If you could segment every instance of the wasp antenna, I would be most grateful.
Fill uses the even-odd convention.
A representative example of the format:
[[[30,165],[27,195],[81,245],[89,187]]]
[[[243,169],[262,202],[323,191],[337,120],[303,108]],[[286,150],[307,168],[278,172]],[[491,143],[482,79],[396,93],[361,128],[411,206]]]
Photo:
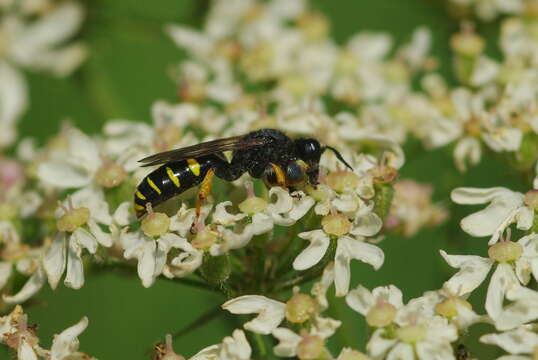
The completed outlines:
[[[326,149],[331,150],[335,155],[339,161],[340,161],[348,168],[352,171],[353,171],[353,169],[345,160],[342,156],[335,148],[328,146],[324,146],[322,149],[323,153]]]

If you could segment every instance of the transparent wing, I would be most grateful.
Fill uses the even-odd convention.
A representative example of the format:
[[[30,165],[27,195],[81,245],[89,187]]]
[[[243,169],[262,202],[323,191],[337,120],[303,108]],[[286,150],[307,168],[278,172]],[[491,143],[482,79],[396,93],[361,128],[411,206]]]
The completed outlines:
[[[229,151],[254,148],[266,144],[263,138],[254,138],[246,139],[245,135],[241,136],[219,139],[198,144],[182,148],[159,153],[139,160],[143,165],[141,166],[151,166],[175,161],[179,161],[187,159],[200,157],[225,151]]]

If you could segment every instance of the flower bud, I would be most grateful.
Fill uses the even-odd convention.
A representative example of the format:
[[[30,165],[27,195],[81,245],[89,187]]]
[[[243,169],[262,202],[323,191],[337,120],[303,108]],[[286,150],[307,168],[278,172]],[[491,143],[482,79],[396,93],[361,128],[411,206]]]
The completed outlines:
[[[293,323],[302,323],[310,319],[316,310],[316,303],[312,297],[306,294],[296,293],[291,298],[286,304],[286,319]]]
[[[351,229],[352,225],[350,221],[348,220],[346,216],[339,214],[330,214],[323,217],[321,221],[322,227],[326,234],[333,235],[339,237],[347,234]]]
[[[253,215],[264,211],[268,204],[266,200],[262,198],[254,196],[250,197],[249,197],[239,204],[238,206],[241,212],[245,213],[249,215]]]
[[[214,256],[210,255],[206,253],[204,257],[203,263],[201,269],[201,273],[205,280],[210,283],[214,285],[218,285],[226,281],[231,273],[231,268],[229,259],[228,255]]]
[[[59,231],[73,232],[81,226],[87,223],[89,219],[90,215],[90,210],[85,207],[70,209],[63,215],[57,220],[57,227]]]
[[[166,214],[158,212],[151,212],[142,220],[141,227],[143,231],[147,236],[152,237],[158,237],[164,234],[168,231],[170,223],[170,219]]]
[[[375,186],[374,207],[374,211],[383,221],[390,211],[395,192],[394,187],[390,184],[379,184]]]
[[[439,303],[435,305],[435,310],[437,314],[446,318],[452,318],[458,315],[458,306],[462,306],[468,309],[472,310],[472,305],[468,301],[461,299],[457,297],[450,297]]]
[[[518,243],[516,243],[509,241],[501,241],[491,246],[488,250],[489,258],[498,262],[509,262],[518,260],[521,257],[523,250],[522,246]]]
[[[387,302],[381,302],[370,309],[366,316],[366,321],[370,327],[379,327],[377,328],[385,327],[391,324],[396,317],[397,309],[391,304]]]
[[[355,173],[348,171],[336,171],[331,173],[327,175],[326,180],[326,184],[336,192],[343,192],[347,188],[354,189],[358,187],[359,183],[359,177]]]
[[[312,359],[312,360],[320,358],[323,354],[325,350],[325,346],[324,341],[320,336],[316,335],[312,335],[306,334],[299,343],[297,347],[297,355],[300,360],[307,360]]]
[[[95,177],[95,181],[100,185],[107,188],[111,188],[119,185],[127,178],[127,173],[124,168],[120,165],[110,161],[105,161],[102,165],[97,171]]]
[[[414,344],[421,341],[425,338],[426,334],[426,330],[422,326],[418,325],[409,325],[401,327],[396,330],[396,334],[397,338],[404,342],[411,344]]]

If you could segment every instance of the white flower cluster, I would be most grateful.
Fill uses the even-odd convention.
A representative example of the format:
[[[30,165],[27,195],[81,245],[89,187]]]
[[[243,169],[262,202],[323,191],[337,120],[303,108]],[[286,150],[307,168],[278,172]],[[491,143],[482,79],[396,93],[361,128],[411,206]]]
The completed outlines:
[[[16,124],[27,107],[28,99],[27,86],[21,70],[46,71],[58,76],[64,76],[69,74],[85,60],[87,53],[85,45],[79,42],[73,42],[65,44],[79,29],[83,21],[84,12],[80,4],[73,1],[37,0],[2,0],[0,4],[0,149],[5,148],[15,142],[17,136],[16,129]]]
[[[474,13],[480,20],[487,21],[491,21],[502,15],[507,15],[521,14],[527,6],[529,8],[537,6],[537,3],[533,0],[449,0],[450,4],[455,7],[454,11],[466,15],[470,12]]]
[[[88,320],[85,316],[76,324],[66,329],[59,334],[55,335],[51,345],[50,350],[40,346],[40,340],[36,332],[36,325],[30,325],[28,322],[28,315],[25,314],[21,306],[17,305],[11,313],[3,317],[0,317],[0,344],[4,344],[13,351],[17,359],[22,360],[36,360],[40,359],[53,360],[62,360],[66,359],[79,360],[96,360],[92,357],[79,351],[79,343],[78,336],[85,330],[88,325]]]

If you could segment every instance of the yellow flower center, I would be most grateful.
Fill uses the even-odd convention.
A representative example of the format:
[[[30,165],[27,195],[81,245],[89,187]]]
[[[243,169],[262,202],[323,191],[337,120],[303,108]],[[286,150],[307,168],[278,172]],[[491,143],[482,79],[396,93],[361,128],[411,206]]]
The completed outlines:
[[[516,243],[509,241],[501,241],[491,246],[488,250],[488,254],[491,259],[500,262],[509,262],[518,260],[521,257],[523,250],[522,246],[518,243]]]
[[[266,209],[267,205],[267,201],[264,199],[259,197],[251,196],[253,197],[249,197],[239,204],[238,206],[241,212],[251,215],[262,212]]]
[[[359,177],[355,173],[348,171],[337,171],[331,173],[327,175],[326,180],[326,184],[335,191],[339,192],[343,192],[347,188],[354,189],[358,187],[359,183]]]
[[[97,171],[95,177],[96,182],[100,185],[107,188],[111,188],[119,185],[127,178],[127,173],[124,168],[120,165],[112,162],[105,162]]]
[[[87,223],[89,219],[90,215],[90,210],[84,206],[80,208],[75,208],[69,210],[57,220],[57,227],[59,231],[69,232],[73,232],[81,226]]]
[[[324,216],[321,222],[322,227],[325,233],[339,237],[348,234],[351,229],[352,225],[350,221],[348,220],[346,216],[339,214],[330,214],[325,216]]]
[[[297,355],[299,359],[304,360],[314,360],[320,358],[324,351],[325,350],[324,341],[322,338],[316,335],[305,335],[297,347]]]
[[[286,304],[286,316],[287,320],[293,323],[302,323],[310,319],[316,310],[316,304],[313,298],[307,294],[295,293],[291,298]]]
[[[393,321],[396,315],[397,310],[392,304],[385,302],[378,304],[370,309],[366,316],[366,320],[369,326],[381,328],[390,325]]]
[[[397,338],[404,342],[411,344],[414,344],[424,340],[426,335],[426,331],[423,326],[417,325],[410,325],[401,327],[396,330],[396,334]]]
[[[168,231],[170,223],[170,219],[166,214],[158,212],[152,212],[145,217],[142,221],[141,226],[142,231],[149,237],[156,237],[160,236],[164,234]]]
[[[436,313],[446,318],[452,318],[458,315],[458,306],[462,306],[468,309],[472,309],[472,305],[468,301],[461,299],[457,297],[452,297],[446,299],[435,306]]]
[[[198,249],[207,249],[217,242],[218,238],[218,233],[207,228],[203,229],[203,230],[198,232],[191,242],[192,246]]]

